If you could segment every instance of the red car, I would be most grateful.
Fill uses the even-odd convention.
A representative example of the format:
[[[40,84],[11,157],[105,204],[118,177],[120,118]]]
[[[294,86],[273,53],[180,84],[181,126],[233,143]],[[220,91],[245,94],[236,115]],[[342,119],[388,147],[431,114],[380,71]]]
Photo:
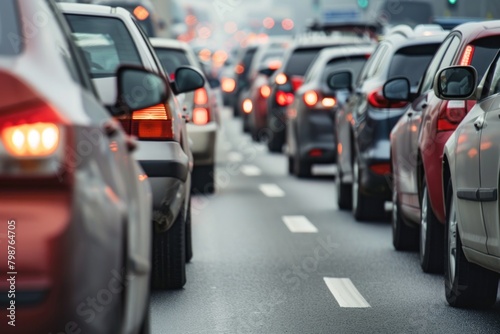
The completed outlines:
[[[394,179],[393,190],[393,243],[395,248],[400,250],[420,247],[420,260],[422,268],[425,272],[443,272],[443,245],[445,212],[443,202],[442,177],[442,163],[443,147],[458,125],[475,103],[475,101],[444,101],[435,96],[433,88],[436,73],[443,68],[454,65],[471,65],[476,67],[480,80],[497,53],[500,42],[500,26],[499,21],[462,24],[454,29],[445,40],[430,64],[422,80],[417,94],[412,94],[408,91],[402,94],[400,89],[390,89],[403,85],[406,79],[398,78],[388,81],[384,87],[385,97],[392,100],[407,100],[411,102],[411,106],[395,126],[391,134],[391,156]]]

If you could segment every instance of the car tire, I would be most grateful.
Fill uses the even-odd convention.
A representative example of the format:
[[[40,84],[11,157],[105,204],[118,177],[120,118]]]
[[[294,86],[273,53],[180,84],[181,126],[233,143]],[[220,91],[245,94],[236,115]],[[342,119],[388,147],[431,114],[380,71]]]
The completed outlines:
[[[312,175],[312,165],[308,161],[304,161],[297,156],[295,156],[294,159],[294,174],[299,178],[310,178]]]
[[[420,257],[420,262],[422,270],[427,273],[443,273],[444,249],[444,226],[439,222],[432,209],[427,186],[424,179],[421,202],[421,213],[420,236],[420,245],[419,249]]]
[[[498,274],[495,273],[468,261],[463,251],[457,221],[457,209],[452,185],[450,180],[448,187],[446,197],[446,206],[445,243],[444,268],[446,301],[453,307],[466,308],[484,308],[492,306],[496,301],[498,286]]]
[[[413,227],[408,225],[403,219],[401,213],[397,190],[393,188],[393,204],[391,218],[392,231],[392,235],[393,245],[396,250],[401,251],[414,251],[418,249],[419,241],[419,231],[417,227]]]
[[[214,170],[214,164],[206,166],[194,166],[192,174],[192,191],[195,193],[207,194],[211,194],[215,192],[215,184],[214,179],[215,175]]]
[[[385,203],[384,201],[368,196],[364,194],[360,191],[360,174],[359,163],[357,159],[354,159],[353,172],[352,197],[352,210],[354,218],[359,221],[384,220],[387,216],[384,205]]]
[[[153,240],[153,263],[152,282],[153,288],[162,290],[169,289],[180,289],[186,284],[186,245],[185,247],[186,238],[185,234],[186,230],[185,218],[183,210],[181,210],[174,223],[168,231],[164,232],[155,232]]]
[[[186,224],[185,237],[186,243],[185,241],[186,253],[186,263],[190,262],[193,256],[192,243],[192,232],[191,211],[191,200],[190,202],[187,209],[186,218]]]
[[[343,182],[341,173],[339,171],[335,179],[336,190],[337,194],[337,204],[340,210],[351,210],[352,208],[352,185]]]
[[[290,175],[294,175],[295,161],[294,157],[292,156],[288,156],[288,174]]]

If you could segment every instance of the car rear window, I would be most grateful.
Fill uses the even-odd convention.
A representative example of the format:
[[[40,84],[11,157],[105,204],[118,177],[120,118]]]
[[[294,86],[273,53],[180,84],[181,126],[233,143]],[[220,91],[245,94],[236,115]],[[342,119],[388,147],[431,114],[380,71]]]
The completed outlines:
[[[287,62],[284,73],[290,76],[304,76],[307,70],[322,48],[312,48],[310,49],[298,49],[294,51]]]
[[[15,4],[15,0],[2,0],[0,3],[0,55],[15,55],[21,53],[21,35],[17,12]]]
[[[500,36],[494,36],[476,40],[472,45],[474,46],[474,52],[471,64],[477,71],[479,80],[481,80],[497,53],[499,49],[500,41]]]
[[[357,79],[363,67],[368,59],[366,56],[356,56],[358,57],[353,57],[336,59],[332,60],[328,63],[326,67],[324,76],[325,78],[330,74],[336,72],[348,70],[352,72],[353,76],[353,80]]]
[[[242,62],[244,69],[243,73],[240,75],[245,78],[246,78],[248,74],[250,66],[252,62],[257,51],[257,48],[249,48],[244,54]]]
[[[420,80],[433,57],[440,45],[441,44],[428,44],[426,45],[419,45],[401,48],[395,54],[392,59],[389,69],[388,79],[396,77],[405,77],[409,79],[411,84],[413,87],[418,86]]]
[[[88,64],[90,74],[94,78],[114,77],[118,67],[125,64],[136,65],[142,65],[142,63],[134,42],[125,25],[121,20],[115,18],[68,14],[66,16],[73,32],[76,43],[82,50]]]
[[[152,21],[151,16],[148,9],[143,6],[138,2],[128,3],[124,1],[107,1],[105,2],[99,2],[99,5],[103,5],[115,7],[121,7],[125,9],[130,12],[137,21],[141,29],[143,29],[147,36],[152,37],[156,37],[155,32],[154,25]],[[141,19],[136,15],[142,15]]]
[[[175,72],[178,67],[187,65],[191,65],[188,58],[184,51],[176,49],[162,48],[155,48],[156,53],[165,71],[170,74]]]

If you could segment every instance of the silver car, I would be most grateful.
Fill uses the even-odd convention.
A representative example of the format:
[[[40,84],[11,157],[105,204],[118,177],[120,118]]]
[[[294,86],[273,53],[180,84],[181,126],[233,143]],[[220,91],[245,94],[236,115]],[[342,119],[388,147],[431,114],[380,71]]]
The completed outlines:
[[[207,81],[204,87],[183,96],[181,103],[186,109],[190,116],[190,121],[187,125],[189,137],[192,141],[191,149],[194,157],[193,182],[193,188],[196,192],[205,193],[211,193],[215,191],[214,176],[215,154],[216,139],[220,121],[219,108],[215,93],[212,89]],[[166,72],[173,74],[179,66],[191,65],[203,71],[201,64],[191,47],[186,43],[170,39],[151,38],[151,42]]]
[[[139,146],[135,156],[148,176],[153,192],[153,221],[154,227],[153,256],[153,287],[163,289],[177,289],[183,287],[186,281],[185,264],[192,257],[190,215],[192,155],[189,145],[184,115],[174,95],[191,91],[204,86],[204,79],[199,71],[191,68],[182,67],[176,70],[177,80],[172,83],[165,100],[155,106],[134,112],[131,116],[119,118],[126,131],[138,138]],[[107,105],[113,105],[117,94],[114,72],[117,67],[125,64],[143,67],[166,78],[166,75],[147,37],[139,27],[132,14],[123,8],[95,5],[73,4],[61,4],[62,9],[70,25],[77,43],[84,54],[88,64],[88,69],[101,97]],[[140,99],[144,92],[150,90],[146,84],[135,87],[133,97]],[[193,75],[196,79],[193,86]]]
[[[438,73],[435,80],[434,89],[436,96],[446,101],[451,112],[463,113],[467,106],[467,100],[478,100],[477,104],[470,110],[445,145],[443,156],[443,186],[445,193],[446,220],[445,229],[445,272],[446,298],[449,304],[456,307],[480,307],[491,306],[496,302],[500,267],[500,219],[498,193],[500,165],[500,59],[498,54],[476,90],[477,72],[472,66],[458,66],[446,68]]]

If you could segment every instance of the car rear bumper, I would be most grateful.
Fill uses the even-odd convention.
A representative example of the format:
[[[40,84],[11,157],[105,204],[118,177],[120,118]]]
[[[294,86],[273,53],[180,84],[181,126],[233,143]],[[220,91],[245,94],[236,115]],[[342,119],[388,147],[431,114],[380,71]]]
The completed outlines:
[[[211,165],[215,163],[215,154],[216,136],[218,127],[215,122],[211,122],[206,125],[200,125],[188,124],[187,128],[189,136],[192,141],[191,152],[192,150],[194,161],[194,166]]]

